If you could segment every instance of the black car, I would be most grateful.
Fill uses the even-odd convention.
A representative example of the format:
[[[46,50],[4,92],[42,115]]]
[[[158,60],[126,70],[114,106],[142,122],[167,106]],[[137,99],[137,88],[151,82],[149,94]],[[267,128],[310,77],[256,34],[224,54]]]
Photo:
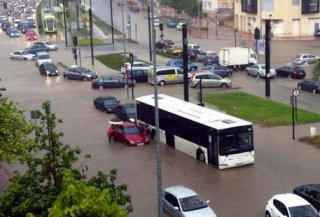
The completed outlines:
[[[97,88],[101,89],[108,88],[114,88],[127,87],[131,86],[131,81],[120,77],[121,76],[109,76],[105,75],[98,79],[93,80],[92,83],[92,88],[97,89]]]
[[[43,44],[39,43],[34,43],[33,45],[25,49],[24,51],[26,51],[32,54],[35,54],[39,52],[49,52],[49,48]]]
[[[306,76],[306,72],[305,71],[302,67],[298,66],[280,66],[280,67],[276,69],[276,72],[277,76],[282,77],[286,77],[302,79],[303,78]]]
[[[127,103],[125,104],[121,104],[117,106],[114,110],[114,112],[117,117],[118,118],[125,121],[135,121],[136,119],[136,107],[134,103]]]
[[[230,77],[228,76],[232,75],[232,70],[230,69],[228,69],[222,66],[216,65],[217,66],[213,66],[210,71],[222,77]]]
[[[320,37],[320,30],[316,30],[314,34],[315,37]]]
[[[100,96],[94,100],[94,107],[100,110],[104,111],[108,113],[114,113],[114,109],[119,105],[119,101],[115,98],[111,96]]]
[[[298,88],[301,90],[303,90],[315,93],[320,93],[320,80],[319,78],[316,82],[314,79],[310,78],[306,79],[300,82],[298,82]]]
[[[199,50],[197,49],[188,49],[188,56],[190,60],[196,60],[198,56],[199,52]]]
[[[30,19],[27,21],[27,23],[31,28],[35,28],[36,26],[36,24],[34,20]]]
[[[2,21],[2,29],[5,30],[6,30],[11,27],[11,23],[7,20],[3,20],[5,21]]]
[[[293,193],[298,195],[306,200],[318,211],[320,211],[320,184],[311,184],[307,185],[304,185],[296,187],[293,191]]]
[[[25,34],[27,30],[29,30],[31,27],[26,23],[21,23],[21,25],[19,27],[21,32]]]
[[[58,69],[53,63],[45,62],[44,64],[43,62],[39,68],[39,72],[43,75],[50,76],[57,76],[59,75],[59,71]]]
[[[63,73],[63,77],[67,79],[82,80],[86,81],[88,80],[92,80],[98,78],[98,76],[97,74],[93,72],[88,69],[82,67],[74,66],[69,68]]]
[[[125,79],[130,80],[132,80],[132,83],[136,83],[147,82],[148,80],[148,70],[137,69],[133,69],[131,74],[131,70],[127,70],[124,75]],[[132,78],[131,76],[132,74]]]
[[[166,49],[166,48],[174,45],[174,42],[172,40],[166,39],[168,40],[163,40],[156,42],[155,47],[156,45],[156,49]]]

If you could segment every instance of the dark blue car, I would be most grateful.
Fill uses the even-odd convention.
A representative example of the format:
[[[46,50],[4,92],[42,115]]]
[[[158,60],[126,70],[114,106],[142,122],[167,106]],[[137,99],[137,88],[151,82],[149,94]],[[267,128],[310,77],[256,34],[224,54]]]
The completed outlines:
[[[174,60],[169,60],[166,65],[167,66],[174,67],[178,67],[182,69],[183,69],[183,61],[180,59],[172,59]],[[199,68],[198,64],[197,64],[194,62],[189,62],[188,65],[188,70],[197,70]]]
[[[176,23],[174,21],[170,20],[171,21],[167,22],[167,28],[176,28]]]

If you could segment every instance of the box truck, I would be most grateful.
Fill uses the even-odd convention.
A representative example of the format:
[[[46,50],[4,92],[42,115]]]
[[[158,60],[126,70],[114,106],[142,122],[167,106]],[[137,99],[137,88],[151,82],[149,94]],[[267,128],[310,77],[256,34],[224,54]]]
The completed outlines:
[[[251,48],[231,47],[229,48],[224,48],[220,49],[219,54],[219,61],[220,65],[230,68],[232,68],[235,70],[241,70],[246,68],[246,67],[257,63],[257,58],[255,53]]]

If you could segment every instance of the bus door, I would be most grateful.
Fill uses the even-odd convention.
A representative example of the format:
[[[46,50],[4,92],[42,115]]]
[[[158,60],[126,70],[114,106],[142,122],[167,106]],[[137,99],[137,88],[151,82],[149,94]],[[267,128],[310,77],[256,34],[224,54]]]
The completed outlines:
[[[210,134],[208,137],[208,163],[210,163],[216,166],[218,166],[218,151],[217,136]]]

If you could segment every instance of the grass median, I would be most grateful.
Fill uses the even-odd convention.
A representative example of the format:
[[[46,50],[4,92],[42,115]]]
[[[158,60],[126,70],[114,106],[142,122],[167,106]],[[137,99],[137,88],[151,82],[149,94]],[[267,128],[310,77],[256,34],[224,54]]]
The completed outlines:
[[[90,44],[90,39],[78,39],[78,46],[89,46]],[[105,43],[103,40],[99,39],[93,39],[93,45],[104,45]]]
[[[259,124],[266,126],[272,126],[287,125],[291,124],[291,107],[287,105],[264,98],[256,96],[241,92],[230,92],[232,93],[214,94],[205,94],[203,98],[206,103],[213,105],[229,114],[254,123]],[[317,122],[320,122],[320,115],[310,112],[304,110],[298,109],[297,111],[298,117],[297,124]]]
[[[95,57],[95,59],[96,59],[100,62],[106,66],[111,69],[120,71],[120,70],[124,63],[123,58],[123,54],[107,54],[105,55],[100,55]],[[126,62],[130,60],[129,59],[127,56],[126,61]]]

